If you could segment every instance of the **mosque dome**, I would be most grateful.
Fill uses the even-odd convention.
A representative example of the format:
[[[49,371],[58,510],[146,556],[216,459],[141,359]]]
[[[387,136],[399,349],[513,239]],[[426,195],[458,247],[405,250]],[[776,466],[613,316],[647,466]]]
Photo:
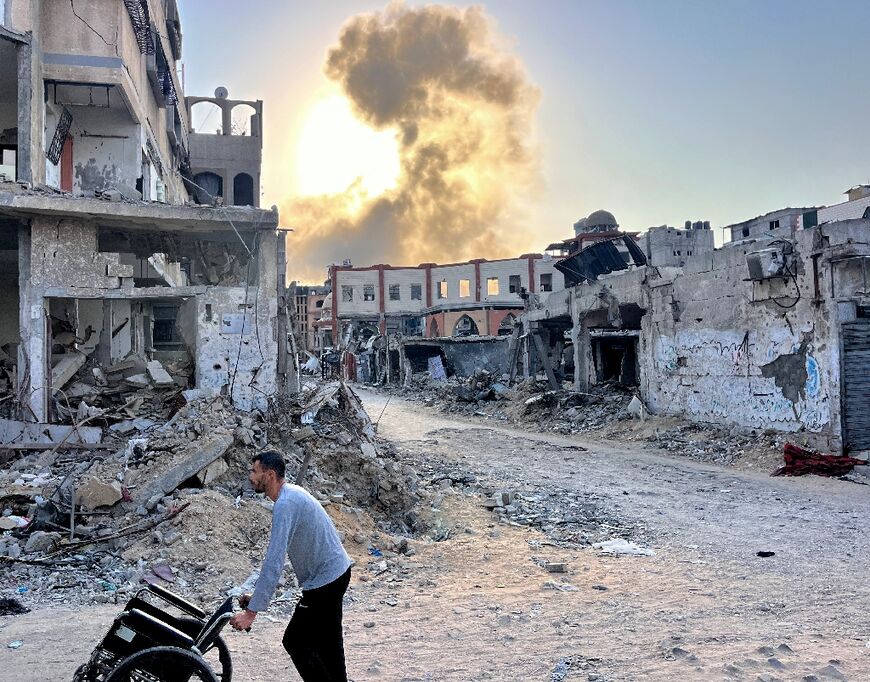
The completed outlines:
[[[585,219],[585,227],[590,229],[599,228],[608,228],[613,229],[618,228],[618,223],[613,214],[605,210],[596,210]]]

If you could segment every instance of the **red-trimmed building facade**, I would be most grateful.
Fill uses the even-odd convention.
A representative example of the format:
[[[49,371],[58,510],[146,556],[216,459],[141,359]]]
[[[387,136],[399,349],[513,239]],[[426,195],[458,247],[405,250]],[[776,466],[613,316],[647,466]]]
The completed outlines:
[[[411,336],[439,337],[506,334],[511,332],[513,318],[523,313],[525,294],[544,296],[564,288],[564,278],[554,267],[555,259],[537,254],[528,254],[514,259],[490,260],[478,259],[462,263],[444,264],[425,263],[415,267],[381,265],[359,268],[348,266],[331,266],[330,271],[332,286],[331,314],[333,330],[341,329],[351,322],[361,332],[388,334],[399,332]]]

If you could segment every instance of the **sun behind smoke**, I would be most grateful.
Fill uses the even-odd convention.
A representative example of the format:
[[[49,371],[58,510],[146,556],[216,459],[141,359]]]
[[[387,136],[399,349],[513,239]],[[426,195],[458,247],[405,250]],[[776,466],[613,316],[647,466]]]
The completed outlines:
[[[371,184],[361,178],[343,193],[300,199],[281,208],[297,230],[290,244],[292,278],[322,279],[327,265],[350,257],[356,266],[377,263],[409,264],[458,261],[478,257],[494,258],[517,255],[521,245],[506,223],[518,201],[538,183],[537,157],[530,145],[533,114],[539,98],[517,59],[496,49],[490,24],[482,10],[434,6],[410,8],[393,4],[383,12],[354,17],[343,27],[338,44],[328,52],[325,72],[351,102],[357,118],[376,129],[394,131],[399,143],[400,173],[393,187],[371,197]]]

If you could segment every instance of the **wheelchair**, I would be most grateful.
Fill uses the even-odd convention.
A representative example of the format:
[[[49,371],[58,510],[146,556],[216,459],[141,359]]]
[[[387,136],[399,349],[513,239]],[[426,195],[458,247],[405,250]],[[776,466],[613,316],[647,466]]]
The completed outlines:
[[[229,650],[219,634],[233,614],[233,597],[228,597],[210,616],[183,598],[159,586],[150,585],[138,591],[116,618],[106,635],[93,651],[89,660],[75,671],[73,682],[186,682],[190,680],[205,682],[231,682],[232,666]],[[174,615],[165,609],[169,605],[182,615]]]

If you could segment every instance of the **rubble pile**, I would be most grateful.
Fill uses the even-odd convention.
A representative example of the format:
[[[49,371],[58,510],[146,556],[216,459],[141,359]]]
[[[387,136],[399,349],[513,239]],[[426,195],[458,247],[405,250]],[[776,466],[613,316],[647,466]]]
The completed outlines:
[[[269,528],[271,502],[254,496],[247,481],[250,458],[259,448],[276,447],[288,455],[288,481],[300,480],[330,511],[343,535],[364,551],[376,536],[385,551],[408,551],[407,539],[390,535],[415,533],[427,527],[423,509],[427,497],[412,468],[401,464],[393,451],[377,440],[371,423],[355,395],[342,383],[334,382],[293,397],[276,400],[268,413],[237,411],[225,397],[197,398],[195,393],[163,423],[152,425],[123,440],[115,433],[95,449],[53,448],[19,456],[0,472],[0,562],[11,586],[30,603],[122,602],[145,582],[158,582],[207,604],[238,586],[263,557]]]
[[[268,417],[275,440],[281,450],[292,456],[288,466],[288,479],[303,477],[308,488],[317,492],[325,499],[366,509],[382,522],[384,528],[406,533],[420,533],[426,524],[418,512],[426,496],[414,469],[400,462],[392,446],[376,438],[374,428],[358,398],[345,383],[335,381],[324,384],[314,391],[275,401]]]
[[[446,382],[432,382],[423,374],[417,374],[409,385],[400,389],[385,389],[450,414],[500,421],[543,432],[566,435],[592,433],[609,438],[615,437],[627,441],[642,441],[670,454],[713,464],[732,465],[771,471],[781,464],[785,434],[743,429],[726,429],[710,424],[700,424],[673,417],[651,416],[631,389],[610,382],[594,385],[586,392],[573,391],[568,383],[560,390],[551,390],[547,381],[531,378],[523,380],[509,388],[507,374],[498,377],[482,370],[467,378],[450,377]]]
[[[745,464],[746,466],[767,469],[780,462],[783,444],[787,438],[787,434],[773,433],[761,433],[753,431],[743,433],[735,430],[727,431],[710,426],[691,423],[681,423],[669,427],[657,428],[643,439],[655,447],[670,453],[691,458],[701,462],[726,465]]]
[[[536,430],[562,434],[576,434],[597,430],[616,420],[631,419],[628,408],[633,396],[632,391],[610,382],[591,387],[588,393],[571,390],[570,383],[560,390],[551,390],[546,381],[529,378],[510,387],[508,375],[497,376],[479,368],[468,378],[452,377],[444,382],[433,382],[418,374],[408,386],[391,390],[411,399],[440,408],[443,412],[534,426]]]
[[[78,423],[89,417],[89,423],[102,423],[109,426],[112,434],[126,436],[136,431],[145,431],[170,418],[185,401],[182,393],[188,388],[193,372],[192,364],[186,353],[173,354],[174,358],[163,362],[156,360],[147,361],[132,352],[123,360],[110,365],[101,365],[93,355],[86,356],[76,350],[56,356],[52,383],[56,390],[53,397],[56,412],[61,422]],[[194,390],[189,392],[188,399],[195,399],[201,392]]]
[[[531,378],[517,385],[516,396],[509,411],[516,421],[535,424],[543,430],[563,434],[575,434],[598,430],[612,422],[631,418],[628,408],[634,394],[632,390],[610,382],[594,385],[586,393],[567,389],[549,390],[546,383]]]

